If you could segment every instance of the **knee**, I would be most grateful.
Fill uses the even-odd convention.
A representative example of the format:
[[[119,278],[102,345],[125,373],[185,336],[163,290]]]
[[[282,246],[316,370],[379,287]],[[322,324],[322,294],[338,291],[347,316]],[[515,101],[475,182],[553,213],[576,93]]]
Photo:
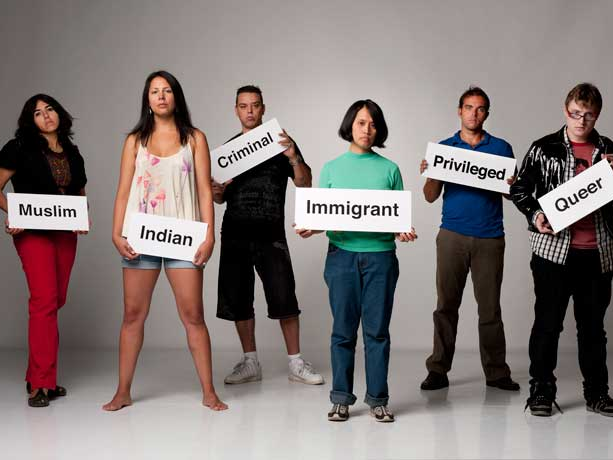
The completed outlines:
[[[200,306],[200,308],[194,307],[182,312],[180,316],[181,316],[181,320],[185,328],[201,327],[205,324],[203,310]]]
[[[29,310],[30,316],[47,316],[52,315],[56,313],[58,308],[61,306],[58,301],[58,296],[54,293],[49,293],[45,294],[32,294],[30,298],[29,305]]]
[[[123,325],[128,327],[135,326],[143,326],[147,316],[147,305],[139,303],[126,302],[124,310]]]

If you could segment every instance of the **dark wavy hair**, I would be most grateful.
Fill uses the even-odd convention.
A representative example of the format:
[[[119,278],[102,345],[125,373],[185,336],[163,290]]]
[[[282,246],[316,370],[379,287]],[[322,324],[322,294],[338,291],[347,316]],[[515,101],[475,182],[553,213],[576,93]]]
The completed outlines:
[[[168,83],[173,93],[175,102],[174,120],[176,127],[179,132],[181,145],[185,145],[188,141],[188,139],[195,129],[192,123],[189,111],[181,85],[175,77],[167,71],[160,70],[150,74],[147,78],[143,89],[140,118],[136,125],[129,134],[136,134],[142,145],[146,145],[152,135],[155,123],[153,114],[150,110],[149,99],[149,90],[151,82],[154,78],[159,77],[164,78]]]
[[[370,99],[360,100],[353,103],[346,112],[338,132],[339,136],[343,139],[349,142],[353,142],[352,130],[352,126],[357,114],[362,108],[366,107],[372,118],[376,129],[376,133],[373,146],[383,148],[385,147],[384,143],[388,136],[388,128],[384,118],[384,116],[380,106]]]
[[[59,116],[59,124],[57,129],[58,141],[61,146],[65,148],[72,145],[71,139],[73,135],[72,128],[73,117],[66,110],[56,99],[46,94],[39,93],[29,98],[25,103],[18,119],[18,127],[15,133],[15,138],[20,141],[26,144],[31,144],[47,147],[47,141],[41,134],[39,129],[34,122],[34,114],[38,101],[42,101],[53,108]]]

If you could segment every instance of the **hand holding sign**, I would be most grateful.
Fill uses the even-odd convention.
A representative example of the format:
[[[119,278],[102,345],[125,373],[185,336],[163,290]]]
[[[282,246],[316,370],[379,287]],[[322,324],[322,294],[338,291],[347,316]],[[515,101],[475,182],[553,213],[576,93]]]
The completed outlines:
[[[395,235],[397,240],[401,242],[411,242],[418,238],[414,228],[412,226],[411,228],[411,232],[406,232],[396,233]]]
[[[291,160],[295,160],[297,156],[295,149],[295,144],[286,132],[284,128],[279,135],[281,139],[278,143],[282,146],[287,148],[282,153]]]
[[[210,258],[212,254],[214,245],[214,241],[210,240],[204,240],[199,246],[196,252],[194,257],[193,264],[198,266],[202,266],[206,264]]]
[[[21,228],[10,228],[10,224],[8,218],[5,221],[5,232],[8,234],[12,236],[22,232],[25,230]]]
[[[113,243],[121,256],[126,259],[131,260],[135,259],[139,254],[131,247],[126,238],[125,238],[120,235],[118,236],[113,236]]]
[[[537,216],[535,220],[535,226],[540,233],[553,234],[555,234],[554,233],[544,213],[540,212]]]

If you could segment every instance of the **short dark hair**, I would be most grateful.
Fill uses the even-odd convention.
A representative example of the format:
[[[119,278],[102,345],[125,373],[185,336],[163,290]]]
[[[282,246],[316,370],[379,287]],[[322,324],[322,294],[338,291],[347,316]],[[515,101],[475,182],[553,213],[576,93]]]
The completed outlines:
[[[15,133],[15,137],[24,142],[38,144],[42,146],[46,146],[47,142],[40,132],[34,121],[34,112],[39,100],[50,106],[55,110],[59,118],[59,124],[57,130],[58,140],[61,146],[66,148],[72,145],[71,139],[73,134],[72,129],[73,118],[56,99],[46,94],[39,93],[29,98],[25,103],[18,119],[18,127]]]
[[[486,111],[489,112],[490,106],[490,100],[488,96],[483,89],[479,88],[481,87],[471,85],[466,91],[464,91],[460,97],[459,102],[458,108],[462,109],[464,102],[465,98],[473,96],[479,96],[483,98],[485,102]]]
[[[130,133],[136,135],[143,146],[147,145],[155,126],[155,122],[153,114],[150,109],[149,100],[149,91],[152,80],[157,77],[161,77],[167,81],[171,89],[174,96],[175,103],[174,122],[180,136],[180,141],[181,145],[186,145],[189,137],[193,133],[194,129],[182,87],[174,75],[164,70],[160,70],[149,74],[146,79],[142,94],[140,116],[139,120]]]
[[[263,104],[263,98],[261,89],[257,86],[253,85],[246,85],[237,89],[236,96],[235,104],[237,104],[239,94],[244,93],[255,93],[259,95],[261,103]]]
[[[568,94],[565,101],[565,107],[568,108],[568,105],[573,101],[582,103],[585,105],[590,105],[596,108],[599,114],[603,103],[601,94],[597,87],[590,83],[585,82],[577,85],[573,88],[571,90]]]
[[[362,108],[366,107],[372,118],[375,125],[376,131],[375,139],[372,146],[383,148],[385,147],[384,143],[388,136],[388,128],[384,118],[384,116],[380,106],[370,99],[360,100],[355,102],[350,106],[345,115],[338,131],[339,136],[343,139],[349,142],[353,142],[352,131],[353,123],[358,113]]]

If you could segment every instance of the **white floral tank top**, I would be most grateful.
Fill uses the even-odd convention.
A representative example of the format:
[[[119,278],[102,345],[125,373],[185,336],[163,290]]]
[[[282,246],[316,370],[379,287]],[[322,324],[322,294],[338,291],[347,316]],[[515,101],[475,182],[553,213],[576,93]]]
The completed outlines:
[[[136,212],[189,220],[200,220],[196,185],[195,181],[193,153],[189,142],[175,154],[167,157],[159,157],[149,153],[144,146],[140,144],[135,161],[135,169],[125,214],[122,234],[127,237],[131,216]]]

